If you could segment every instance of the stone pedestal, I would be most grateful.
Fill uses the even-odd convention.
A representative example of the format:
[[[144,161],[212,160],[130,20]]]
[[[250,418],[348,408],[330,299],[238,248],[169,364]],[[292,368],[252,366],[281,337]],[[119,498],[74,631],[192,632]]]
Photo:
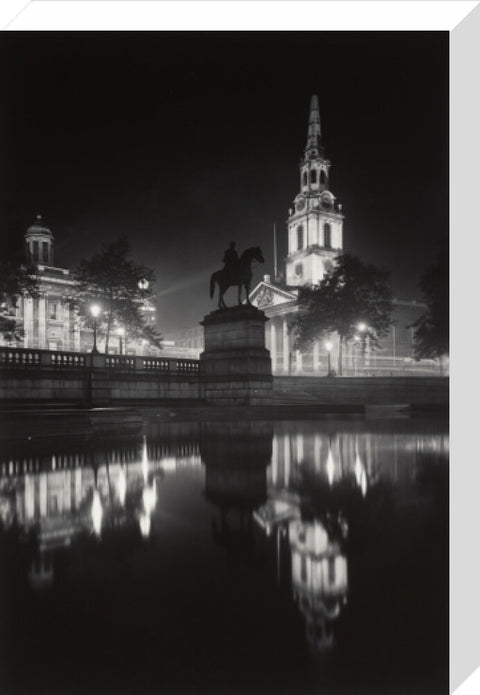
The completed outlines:
[[[268,320],[263,312],[250,305],[242,305],[235,307],[214,311],[207,315],[201,323],[204,327],[205,349],[200,356],[200,371],[207,403],[217,405],[266,405],[271,403],[272,391],[272,374],[270,354],[265,347],[265,322]]]

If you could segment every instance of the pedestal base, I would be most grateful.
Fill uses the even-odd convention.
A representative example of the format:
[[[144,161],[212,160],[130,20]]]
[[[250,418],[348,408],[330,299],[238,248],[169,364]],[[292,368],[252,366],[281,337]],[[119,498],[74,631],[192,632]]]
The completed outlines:
[[[272,375],[270,354],[265,347],[265,326],[266,318],[263,312],[250,305],[243,305],[215,311],[204,317],[205,351],[200,355],[201,373],[206,401],[214,405],[264,405],[271,404],[272,394]]]

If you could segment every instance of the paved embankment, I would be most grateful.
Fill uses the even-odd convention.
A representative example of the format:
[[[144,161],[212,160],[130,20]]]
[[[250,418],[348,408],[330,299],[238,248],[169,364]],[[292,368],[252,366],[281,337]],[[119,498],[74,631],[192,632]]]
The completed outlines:
[[[338,377],[334,378],[293,376],[287,377],[274,377],[273,388],[274,403],[303,403],[333,405],[405,405],[417,407],[448,407],[449,399],[449,377]]]

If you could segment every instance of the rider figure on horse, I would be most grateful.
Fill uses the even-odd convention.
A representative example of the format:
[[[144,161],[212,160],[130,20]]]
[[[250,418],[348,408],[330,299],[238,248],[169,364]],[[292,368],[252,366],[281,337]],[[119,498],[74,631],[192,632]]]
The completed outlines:
[[[236,284],[235,283],[237,279],[238,269],[238,264],[239,260],[237,252],[235,248],[235,242],[230,242],[230,246],[225,252],[224,256],[223,261],[225,265],[225,270],[228,275],[229,279],[232,284]]]

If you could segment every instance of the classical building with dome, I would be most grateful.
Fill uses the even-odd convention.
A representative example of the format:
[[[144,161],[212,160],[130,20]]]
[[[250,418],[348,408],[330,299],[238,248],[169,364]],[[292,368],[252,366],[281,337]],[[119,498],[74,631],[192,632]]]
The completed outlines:
[[[36,297],[21,296],[16,299],[16,303],[9,308],[10,315],[15,318],[23,330],[23,336],[18,347],[63,351],[90,352],[93,347],[93,334],[90,329],[82,325],[69,301],[73,294],[74,282],[69,269],[55,265],[54,258],[54,235],[39,213],[33,224],[29,226],[25,234],[25,245],[28,263],[35,266],[38,285],[38,293]],[[145,347],[138,343],[130,342],[125,350],[125,338],[113,335],[109,349],[111,353],[126,351],[130,354],[145,352]],[[147,322],[155,323],[156,317],[155,308],[151,302],[144,302],[143,308],[147,315]],[[103,340],[99,335],[99,344]],[[0,335],[0,342],[5,342]]]
[[[28,261],[36,267],[36,276],[38,280],[38,297],[23,296],[17,299],[15,317],[23,327],[23,347],[54,350],[77,351],[85,348],[85,341],[89,342],[90,331],[81,331],[77,323],[74,310],[70,308],[68,298],[72,295],[74,283],[68,268],[56,267],[54,260],[54,235],[41,216],[37,215],[35,221],[26,231],[25,238]]]

